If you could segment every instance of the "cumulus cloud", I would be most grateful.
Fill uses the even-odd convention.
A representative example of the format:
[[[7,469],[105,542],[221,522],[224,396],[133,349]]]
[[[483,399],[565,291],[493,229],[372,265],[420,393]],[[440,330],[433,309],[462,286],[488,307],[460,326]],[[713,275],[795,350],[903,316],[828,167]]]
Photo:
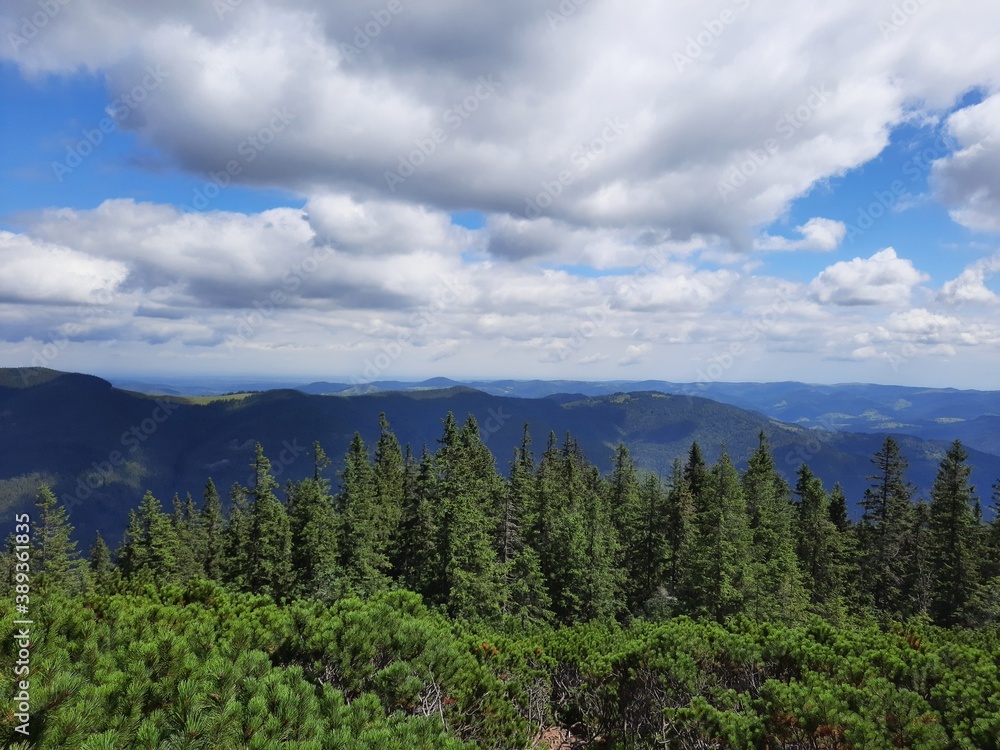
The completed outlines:
[[[977,261],[964,269],[960,275],[944,284],[938,294],[938,300],[950,305],[971,304],[995,304],[1000,303],[1000,297],[985,285],[986,278],[1000,272],[1000,251],[991,256]]]
[[[950,214],[955,221],[971,229],[987,232],[1000,232],[1000,94],[994,94],[978,104],[957,111],[948,117],[947,126],[950,135],[958,141],[960,150],[934,162],[932,180],[938,198],[951,206]]]
[[[121,262],[100,258],[60,245],[42,241],[23,235],[0,231],[0,299],[33,303],[87,304],[106,301],[128,276],[128,267]]]
[[[123,125],[191,172],[210,172],[235,159],[240,183],[279,186],[312,195],[329,192],[407,201],[446,210],[474,207],[486,212],[533,219],[532,204],[551,218],[571,224],[669,231],[676,242],[696,236],[721,237],[745,245],[816,183],[866,163],[886,147],[891,129],[909,116],[907,101],[944,108],[971,85],[991,86],[1000,61],[988,24],[977,22],[975,9],[924,6],[891,33],[878,32],[890,13],[861,0],[825,7],[787,5],[773,0],[735,6],[724,24],[709,7],[635,3],[624,14],[613,0],[591,0],[554,26],[545,7],[521,0],[499,12],[488,4],[457,6],[450,0],[407,5],[380,24],[373,19],[386,8],[380,1],[322,6],[303,0],[277,4],[246,0],[223,14],[199,1],[139,5],[121,0],[92,0],[84,6],[62,8],[35,40],[0,51],[28,72],[67,71],[83,66],[105,72],[114,97],[131,91],[147,65],[162,65],[169,76]],[[717,183],[749,158],[757,164],[745,185],[721,202]],[[33,0],[16,0],[0,20],[1,34],[19,33],[20,19],[38,9]],[[802,247],[829,249],[839,229],[808,223]],[[498,253],[523,257],[538,246],[500,240],[492,245]],[[267,132],[277,110],[291,118],[279,133]],[[722,24],[722,32],[691,48],[711,23]],[[942,49],[969,50],[942,63]],[[928,33],[941,44],[927,46]]]
[[[930,279],[928,275],[917,270],[909,259],[898,258],[895,250],[890,247],[876,253],[867,259],[857,258],[836,263],[822,271],[809,285],[810,296],[819,303],[850,306],[855,305],[899,305],[908,301],[914,286]]]
[[[846,226],[843,222],[817,217],[809,220],[803,225],[796,227],[796,231],[802,235],[801,239],[797,240],[767,235],[757,240],[754,245],[757,250],[782,251],[811,250],[830,251],[836,250],[846,235]]]

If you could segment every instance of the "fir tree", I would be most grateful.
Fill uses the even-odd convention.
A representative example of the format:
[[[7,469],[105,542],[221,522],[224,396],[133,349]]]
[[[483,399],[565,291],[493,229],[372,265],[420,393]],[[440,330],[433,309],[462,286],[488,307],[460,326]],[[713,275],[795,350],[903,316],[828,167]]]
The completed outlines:
[[[979,577],[976,544],[979,530],[972,506],[975,501],[974,489],[969,483],[971,467],[966,464],[968,453],[957,439],[952,445],[940,465],[931,494],[929,526],[930,560],[934,576],[932,610],[937,621],[945,625],[950,625],[964,621],[969,614],[967,609],[977,592]]]

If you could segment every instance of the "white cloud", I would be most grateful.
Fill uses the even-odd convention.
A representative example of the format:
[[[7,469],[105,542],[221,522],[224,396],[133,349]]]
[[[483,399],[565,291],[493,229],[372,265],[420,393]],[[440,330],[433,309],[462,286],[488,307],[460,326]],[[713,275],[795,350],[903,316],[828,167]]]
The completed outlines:
[[[1000,94],[994,94],[978,104],[959,110],[951,115],[947,122],[948,132],[959,142],[960,150],[935,162],[933,166],[932,181],[938,198],[953,207],[949,213],[955,221],[971,229],[987,232],[1000,232]]]
[[[797,240],[767,235],[755,241],[754,246],[758,250],[781,251],[813,250],[832,251],[838,248],[846,234],[846,226],[843,222],[816,217],[810,220],[795,229],[802,235],[802,239]]]
[[[247,0],[221,17],[209,3],[136,4],[125,0],[94,0],[63,8],[31,43],[0,50],[28,72],[69,71],[84,66],[107,75],[111,98],[131,90],[147,65],[160,65],[170,74],[123,125],[189,171],[217,171],[231,158],[240,165],[239,183],[284,187],[308,195],[343,193],[365,201],[375,195],[444,210],[471,208],[523,218],[530,200],[547,195],[544,214],[569,225],[668,232],[675,242],[717,235],[749,248],[760,229],[784,215],[790,203],[819,182],[862,165],[881,153],[895,124],[913,116],[912,103],[939,111],[972,86],[995,86],[1000,54],[980,7],[923,7],[887,35],[878,29],[892,11],[857,0],[830,5],[804,4],[792,8],[775,0],[730,5],[731,19],[686,65],[677,61],[720,12],[703,6],[640,2],[623,11],[613,0],[591,0],[553,30],[543,6],[520,0],[499,11],[487,3],[458,7],[450,0],[407,5],[365,43],[354,39],[384,3],[326,4],[295,0],[279,5]],[[721,202],[717,184],[731,169],[762,152],[766,156],[739,190]],[[0,20],[3,38],[38,8],[34,0],[15,0]],[[839,232],[830,225],[808,224],[802,247],[829,249]],[[590,251],[606,267],[628,264],[629,243],[612,243]],[[259,149],[246,141],[266,129],[276,109],[294,118]],[[386,174],[413,168],[400,184],[388,184]]]
[[[624,355],[618,361],[619,366],[627,366],[640,364],[644,360],[644,356],[652,349],[651,343],[642,343],[627,346]]]
[[[0,230],[0,298],[32,303],[54,303],[85,304],[106,301],[115,291],[128,275],[128,269],[123,263],[95,257],[67,247]]]
[[[964,269],[959,276],[945,283],[938,294],[938,300],[950,305],[968,304],[995,304],[1000,303],[1000,297],[985,285],[986,277],[1000,273],[1000,251],[991,256],[977,261]]]
[[[927,275],[917,270],[909,259],[898,258],[894,248],[885,248],[867,259],[855,258],[850,261],[841,261],[825,269],[809,284],[809,293],[813,299],[823,304],[846,305],[898,305],[907,302],[915,285],[930,279]]]

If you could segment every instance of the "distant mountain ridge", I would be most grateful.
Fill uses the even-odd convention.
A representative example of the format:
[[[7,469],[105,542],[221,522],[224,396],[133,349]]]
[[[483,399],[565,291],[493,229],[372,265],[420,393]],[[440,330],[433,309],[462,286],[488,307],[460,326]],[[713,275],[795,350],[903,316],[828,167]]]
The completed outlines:
[[[73,374],[0,370],[0,511],[27,503],[37,481],[52,482],[59,496],[72,502],[71,514],[84,539],[98,529],[116,543],[131,509],[149,488],[167,505],[175,492],[199,495],[207,477],[211,476],[224,494],[234,482],[248,483],[254,442],[260,441],[273,462],[279,480],[304,478],[312,470],[308,452],[317,439],[338,465],[355,430],[373,445],[378,433],[378,413],[385,411],[400,441],[419,453],[425,444],[434,449],[447,411],[462,419],[472,413],[500,468],[505,470],[528,421],[538,456],[552,431],[561,442],[568,430],[576,437],[587,456],[603,470],[609,470],[611,452],[620,440],[627,444],[640,467],[667,475],[675,458],[686,454],[692,440],[698,440],[710,461],[725,447],[738,465],[744,464],[762,430],[768,435],[779,468],[789,479],[804,459],[829,488],[839,480],[854,506],[861,498],[871,471],[870,458],[882,443],[882,434],[816,430],[775,420],[765,414],[697,396],[664,394],[658,391],[593,395],[548,393],[542,399],[491,394],[449,380],[445,389],[419,386],[415,389],[333,397],[307,394],[295,388],[209,399],[152,396],[118,389],[98,377]],[[912,466],[908,476],[926,496],[951,436],[942,422],[940,441],[927,441],[894,432]],[[1000,457],[970,449],[973,479],[985,501],[991,484],[1000,476]]]
[[[390,391],[408,391],[429,387],[463,384],[493,395],[526,398],[539,398],[564,393],[598,396],[619,392],[654,392],[700,396],[761,413],[782,421],[826,430],[860,432],[892,432],[935,440],[959,438],[970,447],[1000,456],[1000,392],[867,384],[816,385],[791,381],[771,383],[675,383],[667,381],[551,381],[539,380],[453,381],[443,378],[420,382],[385,381],[354,385],[344,383],[316,382],[298,386],[298,390],[311,394],[352,395]]]

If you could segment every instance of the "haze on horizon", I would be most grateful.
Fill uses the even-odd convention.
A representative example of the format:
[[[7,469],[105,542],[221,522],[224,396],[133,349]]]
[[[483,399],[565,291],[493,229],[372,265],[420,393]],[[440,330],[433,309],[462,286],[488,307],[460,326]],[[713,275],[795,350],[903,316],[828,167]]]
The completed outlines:
[[[0,87],[4,108],[0,179],[0,366],[29,366],[158,380],[185,377],[357,380],[484,379],[857,382],[995,389],[1000,343],[1000,52],[995,40],[1000,8],[980,2],[779,3],[774,0],[725,0],[681,7],[593,0],[478,2],[376,0],[325,7],[309,0],[134,3],[123,0],[12,0],[0,13]]]

